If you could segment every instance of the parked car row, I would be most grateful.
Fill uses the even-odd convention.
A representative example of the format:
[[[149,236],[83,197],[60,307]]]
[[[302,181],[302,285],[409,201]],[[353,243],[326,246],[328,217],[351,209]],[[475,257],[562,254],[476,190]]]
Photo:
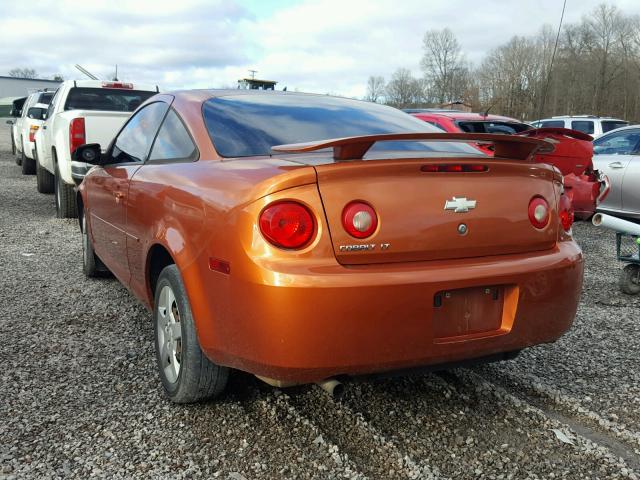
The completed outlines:
[[[72,218],[77,216],[75,197],[75,187],[83,180],[88,166],[82,162],[73,162],[71,156],[78,146],[87,143],[100,143],[107,146],[134,110],[149,98],[159,92],[157,86],[144,85],[120,82],[107,82],[94,80],[64,81],[55,92],[40,92],[30,95],[20,116],[12,127],[12,142],[16,151],[20,156],[25,175],[35,173],[37,178],[36,187],[39,193],[55,193],[56,212],[59,218]]]

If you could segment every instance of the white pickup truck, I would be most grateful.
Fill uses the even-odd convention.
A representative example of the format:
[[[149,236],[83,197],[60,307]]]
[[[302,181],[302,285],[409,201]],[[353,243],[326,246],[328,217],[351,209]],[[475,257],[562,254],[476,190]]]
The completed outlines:
[[[140,104],[159,91],[157,86],[144,85],[112,81],[83,80],[79,81],[65,81],[59,87],[49,106],[44,123],[35,135],[35,145],[37,188],[40,193],[55,193],[57,217],[62,218],[77,217],[74,189],[82,180],[89,166],[83,162],[72,161],[71,155],[78,146],[87,143],[97,143],[107,148],[122,126]]]

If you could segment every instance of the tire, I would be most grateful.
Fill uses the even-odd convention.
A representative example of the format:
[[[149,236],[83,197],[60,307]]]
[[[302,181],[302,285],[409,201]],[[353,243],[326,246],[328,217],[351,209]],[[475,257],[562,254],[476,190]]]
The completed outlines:
[[[23,175],[32,175],[36,173],[35,164],[35,160],[31,159],[26,156],[23,147],[23,151],[21,153],[21,169]]]
[[[75,195],[74,186],[66,184],[62,179],[57,165],[56,163],[55,172],[54,190],[55,196],[57,218],[77,218],[77,206],[75,200]]]
[[[635,295],[640,293],[640,264],[627,264],[624,268],[619,279],[619,286],[621,291],[626,294],[631,295]]]
[[[55,186],[54,185],[55,177],[43,167],[40,165],[37,153],[37,146],[34,150],[34,155],[35,159],[36,169],[37,191],[41,193],[47,194],[54,193]]]
[[[110,273],[104,264],[95,253],[89,236],[88,227],[86,220],[85,212],[82,213],[82,227],[81,232],[82,236],[83,258],[83,271],[85,275],[90,278],[103,277],[108,276]]]
[[[178,268],[173,264],[162,269],[156,286],[153,316],[156,357],[159,374],[166,394],[174,403],[191,403],[215,397],[221,394],[227,383],[230,368],[213,364],[203,353],[199,345],[188,299]]]

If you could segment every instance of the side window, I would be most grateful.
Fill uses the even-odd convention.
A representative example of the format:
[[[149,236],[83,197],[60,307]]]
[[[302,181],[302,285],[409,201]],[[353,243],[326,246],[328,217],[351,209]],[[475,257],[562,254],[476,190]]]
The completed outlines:
[[[638,145],[640,141],[640,130],[632,130],[613,134],[597,139],[594,143],[594,154],[623,155],[630,155],[638,152]]]
[[[56,104],[59,98],[59,94],[60,90],[57,90],[53,96],[49,104],[46,114],[46,119],[49,119],[52,115]]]
[[[572,121],[571,124],[571,128],[578,131],[588,134],[593,134],[594,132],[594,125],[593,121]]]
[[[540,122],[540,128],[563,128],[565,127],[564,120],[552,120],[550,121],[544,121]]]
[[[176,160],[196,160],[198,153],[196,147],[184,125],[174,110],[170,110],[167,115],[158,133],[149,158],[149,162],[160,162]]]
[[[155,136],[169,106],[169,105],[163,102],[155,102],[146,106],[131,117],[127,123],[117,136],[112,149],[110,163],[145,162]]]

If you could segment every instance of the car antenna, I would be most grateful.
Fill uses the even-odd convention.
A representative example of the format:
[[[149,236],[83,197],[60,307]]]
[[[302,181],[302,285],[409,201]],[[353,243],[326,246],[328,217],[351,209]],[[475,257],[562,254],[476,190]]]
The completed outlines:
[[[486,118],[488,115],[490,110],[493,108],[494,104],[493,104],[489,106],[481,115]]]

